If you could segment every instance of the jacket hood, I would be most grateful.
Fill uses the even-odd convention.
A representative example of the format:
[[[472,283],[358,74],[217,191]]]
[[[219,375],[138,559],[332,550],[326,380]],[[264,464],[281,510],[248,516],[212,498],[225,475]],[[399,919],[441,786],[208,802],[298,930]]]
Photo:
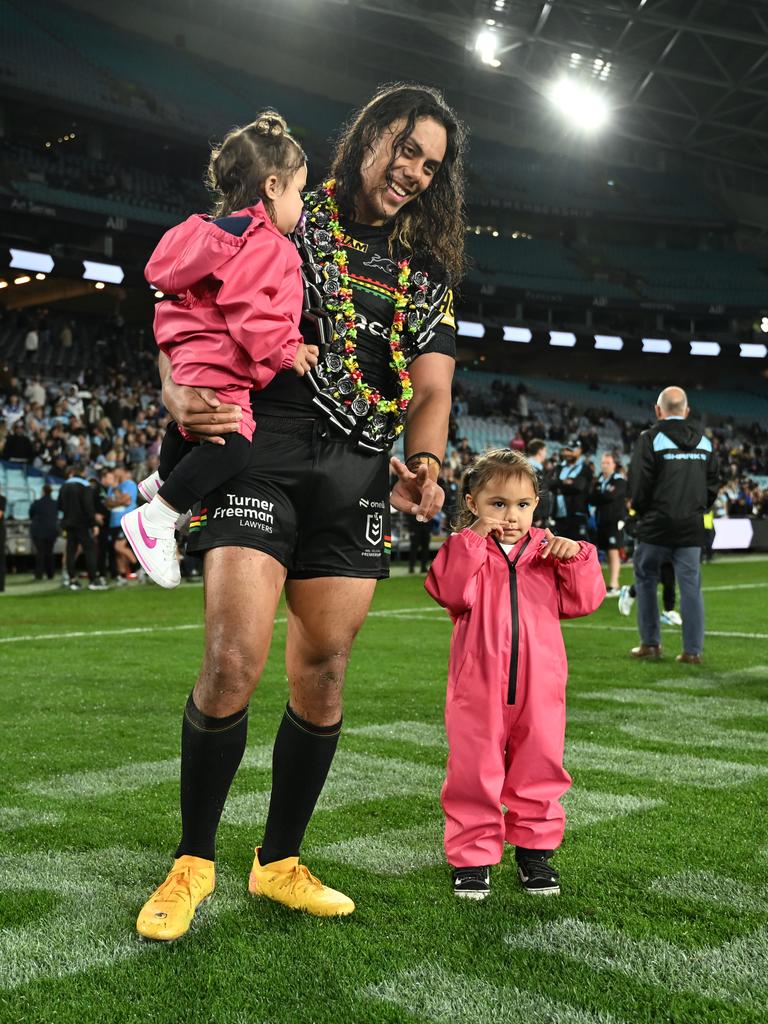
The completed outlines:
[[[683,450],[695,450],[702,436],[702,430],[700,425],[687,419],[667,419],[658,420],[652,429],[655,436],[662,433],[669,437],[677,447]]]
[[[145,277],[150,284],[167,294],[181,294],[214,273],[235,255],[255,229],[266,223],[272,225],[261,202],[234,215],[215,221],[197,213],[165,233],[145,268]]]

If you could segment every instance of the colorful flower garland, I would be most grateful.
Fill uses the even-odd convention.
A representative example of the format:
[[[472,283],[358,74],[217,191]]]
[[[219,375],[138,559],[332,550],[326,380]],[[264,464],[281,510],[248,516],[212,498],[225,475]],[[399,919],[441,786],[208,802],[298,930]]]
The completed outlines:
[[[348,260],[344,247],[345,235],[340,225],[338,205],[335,196],[335,181],[329,180],[320,187],[320,201],[308,211],[308,218],[317,228],[312,239],[319,250],[330,249],[331,241],[335,247],[327,253],[318,251],[318,256],[329,255],[328,262],[322,265],[325,275],[326,308],[334,315],[334,341],[343,346],[343,364],[354,387],[342,400],[359,417],[369,412],[396,416],[395,435],[404,430],[404,414],[413,395],[413,389],[402,347],[403,329],[417,331],[423,323],[426,301],[427,275],[421,271],[411,276],[410,259],[398,261],[397,287],[394,298],[395,310],[388,337],[391,358],[389,364],[398,379],[399,398],[385,399],[379,391],[365,383],[356,355],[357,329]]]

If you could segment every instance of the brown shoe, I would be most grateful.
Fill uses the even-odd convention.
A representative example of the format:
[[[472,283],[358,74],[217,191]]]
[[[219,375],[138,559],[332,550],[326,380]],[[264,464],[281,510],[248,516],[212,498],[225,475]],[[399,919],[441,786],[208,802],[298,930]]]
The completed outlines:
[[[662,647],[659,645],[650,645],[640,644],[639,646],[632,648],[630,652],[631,656],[638,659],[659,660],[662,655]]]
[[[700,665],[702,661],[700,654],[693,654],[684,652],[676,656],[676,661],[682,663]]]

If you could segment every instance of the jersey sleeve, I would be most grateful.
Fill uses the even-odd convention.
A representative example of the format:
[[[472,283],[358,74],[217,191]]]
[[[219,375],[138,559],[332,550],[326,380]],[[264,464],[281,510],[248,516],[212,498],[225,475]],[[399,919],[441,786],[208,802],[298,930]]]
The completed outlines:
[[[430,353],[434,352],[447,355],[455,359],[456,355],[456,325],[454,309],[454,298],[452,289],[447,289],[437,306],[437,312],[441,316],[434,325],[431,338],[420,350],[419,354]]]

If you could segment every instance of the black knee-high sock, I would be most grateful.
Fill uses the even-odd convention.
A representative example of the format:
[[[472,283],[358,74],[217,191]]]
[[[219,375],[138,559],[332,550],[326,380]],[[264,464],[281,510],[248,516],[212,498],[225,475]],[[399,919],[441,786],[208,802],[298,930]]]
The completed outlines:
[[[215,859],[215,836],[228,792],[246,747],[248,706],[224,719],[205,715],[196,707],[190,694],[184,712],[181,747],[181,799],[182,837],[175,856],[190,855],[211,860]]]
[[[273,751],[273,766],[272,789],[264,839],[260,854],[260,863],[265,864],[298,854],[304,834],[324,784],[334,756],[341,729],[341,721],[328,727],[318,726],[303,719],[287,704],[286,709],[277,734]]]

